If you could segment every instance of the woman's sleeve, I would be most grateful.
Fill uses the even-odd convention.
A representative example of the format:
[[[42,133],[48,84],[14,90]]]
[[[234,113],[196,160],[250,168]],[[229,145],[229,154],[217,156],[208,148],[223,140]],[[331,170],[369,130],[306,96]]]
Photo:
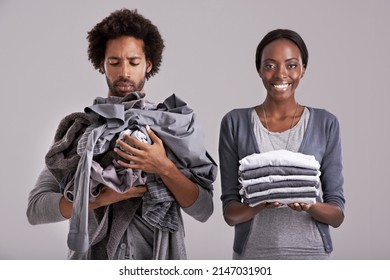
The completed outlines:
[[[340,126],[338,121],[335,116],[328,128],[327,137],[327,143],[321,166],[321,181],[323,194],[323,198],[324,202],[336,204],[344,212],[345,199],[343,191],[344,177],[343,179],[342,149],[340,131]]]
[[[231,201],[236,201],[240,202],[241,198],[238,187],[239,185],[238,178],[239,158],[237,145],[235,137],[235,129],[232,116],[228,114],[224,116],[221,122],[219,140],[219,158],[220,172],[222,193],[221,198],[223,206],[224,211],[226,207]]]

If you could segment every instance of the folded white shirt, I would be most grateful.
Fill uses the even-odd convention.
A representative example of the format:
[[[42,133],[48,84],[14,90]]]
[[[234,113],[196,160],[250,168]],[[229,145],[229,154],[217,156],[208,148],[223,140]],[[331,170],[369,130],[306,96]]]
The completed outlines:
[[[289,150],[277,150],[261,153],[255,153],[251,155],[245,157],[238,162],[240,163],[239,170],[242,171],[252,169],[264,166],[292,166],[311,169],[319,170],[320,165],[313,155],[306,155],[301,153],[288,151]]]

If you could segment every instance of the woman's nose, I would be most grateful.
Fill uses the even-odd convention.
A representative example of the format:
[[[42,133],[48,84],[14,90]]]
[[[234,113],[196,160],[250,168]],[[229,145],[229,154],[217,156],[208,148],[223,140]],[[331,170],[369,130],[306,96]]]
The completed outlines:
[[[275,74],[279,77],[283,78],[287,76],[287,70],[285,66],[281,66],[279,67],[278,67],[276,72]]]

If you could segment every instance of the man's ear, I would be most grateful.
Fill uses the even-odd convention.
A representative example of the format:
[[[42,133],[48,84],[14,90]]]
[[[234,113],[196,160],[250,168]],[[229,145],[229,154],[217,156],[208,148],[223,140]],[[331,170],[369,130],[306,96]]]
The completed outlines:
[[[149,60],[147,60],[147,64],[146,73],[149,73],[151,71],[153,66],[152,67],[152,62]]]
[[[100,64],[100,68],[99,69],[102,74],[105,74],[104,63],[104,62],[103,60]]]

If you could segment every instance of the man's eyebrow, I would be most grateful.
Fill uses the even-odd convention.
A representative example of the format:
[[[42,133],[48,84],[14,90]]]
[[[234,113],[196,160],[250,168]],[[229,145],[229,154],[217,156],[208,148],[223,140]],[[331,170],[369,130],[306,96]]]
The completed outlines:
[[[127,57],[126,59],[130,61],[139,60],[143,58],[139,56],[133,56],[131,57]],[[123,58],[116,56],[110,56],[108,57],[107,58],[107,59],[114,60],[120,60]]]
[[[126,58],[130,60],[142,59],[140,56],[133,56],[131,57]]]

